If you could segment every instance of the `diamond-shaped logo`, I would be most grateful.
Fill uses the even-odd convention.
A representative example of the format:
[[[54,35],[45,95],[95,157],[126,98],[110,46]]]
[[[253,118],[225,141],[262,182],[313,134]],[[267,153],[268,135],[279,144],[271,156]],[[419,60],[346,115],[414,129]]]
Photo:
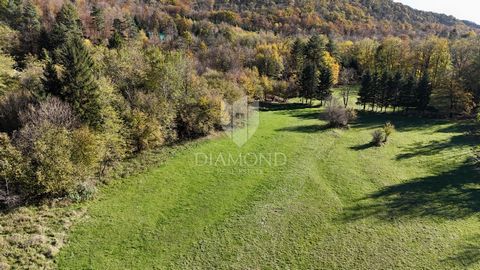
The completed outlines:
[[[237,146],[242,147],[253,135],[256,131],[258,127],[259,123],[259,106],[258,101],[250,102],[248,101],[248,97],[244,96],[231,104],[225,101],[224,102],[224,113],[226,120],[223,125],[223,130],[227,135]]]

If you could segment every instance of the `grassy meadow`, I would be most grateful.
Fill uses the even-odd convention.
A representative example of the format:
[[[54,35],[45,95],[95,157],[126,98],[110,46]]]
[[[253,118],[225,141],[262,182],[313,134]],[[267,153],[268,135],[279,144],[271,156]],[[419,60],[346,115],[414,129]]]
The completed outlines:
[[[328,129],[320,108],[307,108],[299,104],[272,105],[260,113],[260,124],[255,134],[243,147],[239,147],[226,137],[200,141],[183,148],[161,165],[103,188],[96,199],[87,203],[85,216],[74,228],[56,260],[60,269],[320,269],[480,269],[480,220],[480,189],[478,173],[472,164],[472,149],[479,142],[468,134],[470,123],[411,118],[386,114],[362,113],[348,130]],[[372,131],[390,120],[398,129],[383,147],[372,147],[369,143]],[[276,153],[282,159],[271,162],[252,162],[253,157],[270,157]],[[250,156],[248,164],[233,164],[232,158]]]

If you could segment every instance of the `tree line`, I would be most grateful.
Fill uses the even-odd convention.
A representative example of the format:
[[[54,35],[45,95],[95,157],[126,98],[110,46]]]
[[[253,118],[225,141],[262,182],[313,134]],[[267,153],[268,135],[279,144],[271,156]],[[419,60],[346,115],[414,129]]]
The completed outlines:
[[[296,95],[300,97],[311,104],[313,99],[319,100],[323,103],[331,94],[331,87],[338,82],[338,78],[340,67],[337,60],[332,55],[334,41],[324,36],[318,35],[314,35],[307,41],[297,38],[293,43],[288,61],[289,63],[289,68],[287,76],[291,78],[298,88]]]
[[[401,109],[405,111],[427,112],[439,116],[469,116],[473,114],[480,99],[479,71],[478,67],[480,63],[479,38],[471,38],[452,40],[435,37],[430,37],[424,40],[404,40],[397,38],[386,38],[379,43],[372,40],[365,40],[357,43],[357,56],[350,57],[350,66],[356,66],[357,70],[363,74],[360,78],[361,86],[359,93],[358,103],[364,108],[368,107],[373,110],[386,111],[389,107],[394,111]]]

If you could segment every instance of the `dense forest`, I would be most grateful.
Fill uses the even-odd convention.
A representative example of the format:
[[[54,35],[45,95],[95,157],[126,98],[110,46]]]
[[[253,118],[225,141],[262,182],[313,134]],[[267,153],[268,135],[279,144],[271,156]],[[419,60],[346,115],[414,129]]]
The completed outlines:
[[[444,37],[465,35],[472,31],[479,32],[480,26],[471,22],[458,20],[451,16],[416,10],[404,5],[388,0],[346,0],[334,1],[328,0],[314,1],[310,0],[288,1],[284,0],[266,1],[227,1],[223,0],[173,1],[107,1],[93,0],[89,1],[76,1],[79,17],[82,22],[85,36],[92,40],[109,37],[115,27],[115,19],[124,20],[127,25],[134,23],[152,36],[171,38],[181,35],[190,27],[179,19],[189,19],[190,23],[204,21],[217,24],[223,23],[251,31],[270,31],[277,34],[290,35],[304,34],[309,35],[319,32],[351,38],[393,35],[415,37],[433,34]],[[47,1],[34,1],[42,19],[42,25],[48,29],[53,25],[56,15],[64,2],[60,0],[49,0]],[[19,16],[19,5],[21,1],[4,1],[3,16],[13,24]]]
[[[99,180],[108,178],[118,162],[144,151],[209,134],[230,120],[223,102],[232,102],[246,94],[250,100],[279,101],[297,97],[306,103],[330,100],[332,86],[360,84],[358,109],[442,118],[475,118],[480,95],[480,51],[479,26],[444,15],[418,11],[391,1],[251,1],[246,4],[242,1],[115,1],[8,0],[0,2],[0,152],[2,204],[9,205],[30,199],[61,196],[82,199],[90,196]],[[348,105],[349,93],[344,93],[344,106]]]

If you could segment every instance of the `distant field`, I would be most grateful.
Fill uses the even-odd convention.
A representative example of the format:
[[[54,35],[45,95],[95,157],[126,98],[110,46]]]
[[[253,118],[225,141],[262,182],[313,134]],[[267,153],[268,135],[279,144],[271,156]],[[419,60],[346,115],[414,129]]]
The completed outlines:
[[[469,127],[469,123],[454,123],[386,115],[362,114],[349,130],[327,129],[325,121],[319,119],[321,112],[319,108],[303,108],[299,104],[274,106],[260,114],[260,125],[254,136],[241,148],[225,137],[199,142],[181,151],[163,165],[139,176],[132,177],[103,189],[97,199],[88,203],[87,217],[74,228],[67,245],[57,258],[60,269],[314,269],[451,269],[480,268],[480,193],[479,176],[469,162],[472,146],[479,143],[464,133]],[[286,164],[280,160],[277,164],[264,162],[242,166],[224,162],[204,162],[204,154],[216,160],[221,156],[281,154],[286,158]],[[373,130],[387,121],[392,121],[398,129],[389,143],[381,148],[372,147],[368,144]]]

